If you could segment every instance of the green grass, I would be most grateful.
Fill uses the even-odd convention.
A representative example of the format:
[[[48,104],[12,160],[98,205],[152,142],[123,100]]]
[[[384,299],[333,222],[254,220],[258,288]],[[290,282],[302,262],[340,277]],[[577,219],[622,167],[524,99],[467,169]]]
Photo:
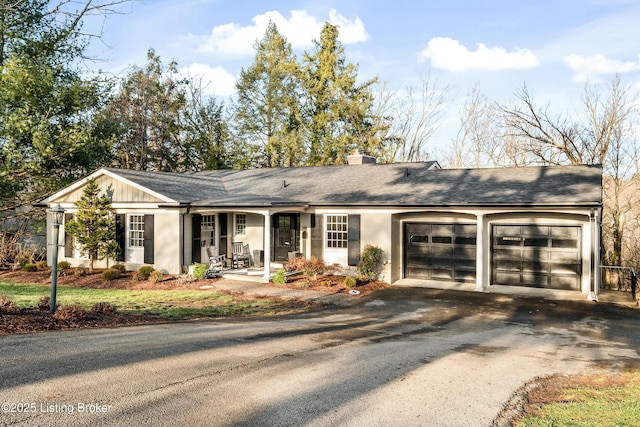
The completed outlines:
[[[640,372],[622,374],[622,382],[599,385],[600,378],[596,377],[588,384],[564,390],[562,401],[546,404],[541,407],[536,415],[524,418],[518,423],[518,427],[567,426],[592,427],[623,427],[640,426]]]
[[[222,294],[213,291],[169,290],[139,290],[99,289],[58,286],[56,300],[59,305],[77,305],[88,308],[99,302],[108,302],[114,304],[118,307],[119,312],[128,313],[160,315],[167,318],[182,319],[208,317],[248,316],[255,315],[268,315],[293,308],[291,302],[257,298],[251,299]],[[44,296],[50,296],[50,286],[4,282],[0,282],[0,294],[10,297],[18,307],[24,308],[37,306],[38,300]]]

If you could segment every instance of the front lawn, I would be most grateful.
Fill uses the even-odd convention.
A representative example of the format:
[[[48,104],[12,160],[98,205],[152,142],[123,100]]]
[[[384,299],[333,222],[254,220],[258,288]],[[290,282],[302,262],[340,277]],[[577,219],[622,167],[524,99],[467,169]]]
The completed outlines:
[[[9,281],[0,281],[0,334],[28,333],[41,331],[85,327],[109,327],[172,320],[183,320],[187,319],[266,316],[299,312],[315,307],[315,303],[283,298],[251,296],[219,290],[168,289],[102,289],[60,285],[57,289],[58,314],[51,316],[47,307],[37,308],[42,298],[50,296],[50,285],[32,284]],[[106,303],[117,307],[117,313],[105,313],[91,308],[98,303]],[[71,317],[58,315],[64,306],[80,306],[87,312],[76,310]]]

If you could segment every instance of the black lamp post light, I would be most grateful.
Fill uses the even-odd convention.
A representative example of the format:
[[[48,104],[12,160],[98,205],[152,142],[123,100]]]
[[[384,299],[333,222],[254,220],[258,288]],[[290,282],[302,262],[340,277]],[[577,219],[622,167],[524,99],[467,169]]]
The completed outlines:
[[[64,209],[58,204],[49,210],[50,220],[53,227],[53,240],[52,273],[50,305],[50,313],[54,314],[56,310],[56,297],[57,289],[58,267],[59,233],[60,227],[63,222]]]

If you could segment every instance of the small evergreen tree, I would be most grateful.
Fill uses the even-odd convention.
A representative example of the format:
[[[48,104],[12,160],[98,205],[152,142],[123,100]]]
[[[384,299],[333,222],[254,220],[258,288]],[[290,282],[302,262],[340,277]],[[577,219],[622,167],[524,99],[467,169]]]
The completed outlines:
[[[95,259],[101,260],[107,257],[116,257],[120,249],[116,241],[115,222],[111,202],[106,194],[100,194],[100,190],[94,179],[90,179],[84,189],[82,197],[77,202],[78,211],[74,219],[65,224],[65,232],[74,237],[76,248],[84,255],[89,256],[89,270],[93,271],[93,264]]]

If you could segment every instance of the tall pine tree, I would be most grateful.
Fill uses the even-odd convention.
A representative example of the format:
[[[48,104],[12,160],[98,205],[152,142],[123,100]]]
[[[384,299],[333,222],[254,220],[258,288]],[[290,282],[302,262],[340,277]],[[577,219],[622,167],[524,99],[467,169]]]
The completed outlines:
[[[75,246],[82,254],[89,257],[89,270],[93,271],[94,260],[99,260],[109,257],[116,257],[120,249],[116,240],[115,221],[110,199],[106,194],[100,194],[100,190],[95,180],[91,178],[83,190],[83,194],[76,204],[78,209],[76,216],[65,225],[65,232],[74,238]]]
[[[346,160],[346,156],[358,148],[366,151],[373,155],[381,154],[383,144],[375,124],[381,122],[373,119],[373,97],[371,88],[377,79],[368,80],[360,85],[357,81],[357,66],[346,61],[344,48],[338,39],[339,32],[336,26],[325,23],[319,39],[315,41],[314,51],[305,54],[303,63],[304,89],[304,114],[309,144],[308,165],[343,164]]]
[[[300,166],[304,164],[304,148],[302,139],[299,100],[300,87],[297,72],[297,64],[290,45],[279,32],[275,23],[270,22],[263,38],[254,45],[256,54],[253,64],[247,69],[242,69],[237,84],[237,98],[234,105],[234,116],[236,128],[235,136],[237,144],[244,144],[254,156],[245,166],[280,167]]]

